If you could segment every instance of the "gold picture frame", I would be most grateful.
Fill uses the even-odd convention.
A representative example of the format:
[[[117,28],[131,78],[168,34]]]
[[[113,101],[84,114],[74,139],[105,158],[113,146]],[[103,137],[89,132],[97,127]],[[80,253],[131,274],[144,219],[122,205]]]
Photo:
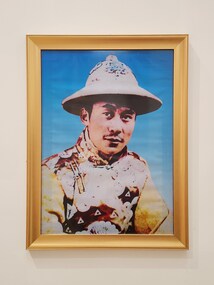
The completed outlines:
[[[188,88],[188,35],[132,35],[96,36],[76,36],[28,35],[27,38],[27,222],[26,247],[31,250],[44,249],[94,248],[140,248],[173,249],[188,249],[189,245],[188,240],[188,152],[187,146],[188,140],[187,134],[188,130],[187,128],[188,102],[187,98]],[[174,229],[173,234],[155,235],[148,234],[100,235],[78,235],[56,234],[41,234],[41,168],[42,134],[41,130],[42,122],[41,118],[42,102],[41,75],[42,71],[41,60],[41,52],[44,50],[173,50],[173,138],[172,142],[173,146],[173,221]]]

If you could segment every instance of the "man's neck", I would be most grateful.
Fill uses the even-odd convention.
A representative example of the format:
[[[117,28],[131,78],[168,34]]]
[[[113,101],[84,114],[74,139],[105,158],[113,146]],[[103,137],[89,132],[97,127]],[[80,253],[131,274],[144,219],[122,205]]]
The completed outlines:
[[[111,164],[115,162],[122,156],[123,156],[124,152],[125,154],[127,149],[126,146],[123,150],[118,153],[112,155],[108,155],[103,153],[100,151],[98,151],[98,155],[104,160],[108,161],[109,164]]]

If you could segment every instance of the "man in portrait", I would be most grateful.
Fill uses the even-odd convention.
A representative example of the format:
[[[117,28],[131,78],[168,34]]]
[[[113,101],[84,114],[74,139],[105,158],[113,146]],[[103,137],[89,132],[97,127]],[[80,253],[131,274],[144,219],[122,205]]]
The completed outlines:
[[[67,112],[79,116],[83,126],[83,130],[74,146],[43,160],[42,165],[42,233],[93,234],[150,234],[161,233],[161,229],[166,221],[169,214],[168,207],[153,183],[147,161],[135,153],[127,149],[127,145],[132,136],[137,118],[142,115],[155,111],[161,107],[162,103],[160,99],[138,85],[137,81],[131,69],[123,63],[114,55],[109,55],[105,60],[97,64],[90,72],[84,87],[62,101],[62,106]]]

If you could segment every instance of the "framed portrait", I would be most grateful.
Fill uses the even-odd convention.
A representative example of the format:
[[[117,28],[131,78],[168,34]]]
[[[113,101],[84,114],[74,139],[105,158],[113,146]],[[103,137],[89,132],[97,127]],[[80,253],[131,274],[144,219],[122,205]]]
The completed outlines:
[[[188,57],[188,35],[86,36],[53,36],[27,35],[27,42],[27,182],[27,238],[26,245],[28,249],[91,248],[165,248],[188,249],[188,200],[187,185],[188,175],[187,152],[187,103]]]

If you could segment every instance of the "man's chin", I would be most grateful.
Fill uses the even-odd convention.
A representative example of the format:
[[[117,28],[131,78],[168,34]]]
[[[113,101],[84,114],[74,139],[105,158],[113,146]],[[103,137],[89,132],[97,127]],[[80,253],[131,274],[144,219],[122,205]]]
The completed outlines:
[[[103,151],[105,152],[101,152],[106,156],[112,156],[117,154],[121,152],[123,148],[109,147],[108,148]]]

